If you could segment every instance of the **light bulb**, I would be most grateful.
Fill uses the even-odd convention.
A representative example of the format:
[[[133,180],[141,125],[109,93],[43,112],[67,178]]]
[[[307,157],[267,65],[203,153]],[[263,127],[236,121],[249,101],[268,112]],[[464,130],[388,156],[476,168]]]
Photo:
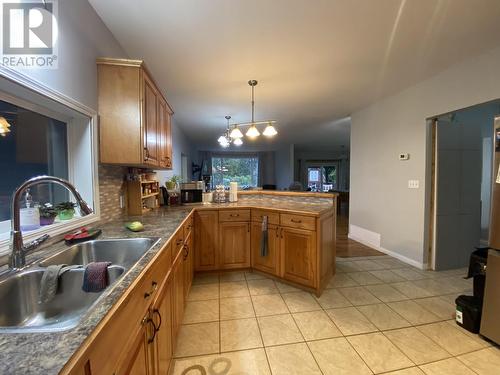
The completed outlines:
[[[255,125],[251,125],[249,129],[247,130],[246,135],[246,136],[251,138],[255,138],[259,136],[260,136],[260,132],[258,130]]]
[[[269,123],[264,130],[263,135],[267,137],[272,137],[276,135],[277,133],[276,129],[274,127],[271,123]]]
[[[233,139],[238,139],[243,137],[243,134],[237,126],[236,126],[231,130],[230,135],[230,137]]]
[[[236,138],[233,142],[233,144],[237,146],[241,146],[243,143],[242,139],[240,138]]]
[[[218,138],[218,142],[221,144],[226,141],[227,141],[224,135],[222,135]]]
[[[230,143],[227,138],[223,137],[221,137],[219,143],[221,146],[225,148],[229,146],[230,144]]]

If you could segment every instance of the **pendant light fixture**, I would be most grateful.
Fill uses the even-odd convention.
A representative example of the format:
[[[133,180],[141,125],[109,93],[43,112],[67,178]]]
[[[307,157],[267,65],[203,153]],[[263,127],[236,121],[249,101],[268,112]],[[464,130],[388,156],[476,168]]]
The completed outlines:
[[[257,137],[261,134],[255,125],[255,119],[254,114],[255,108],[254,91],[255,87],[258,83],[258,81],[256,80],[249,80],[248,83],[251,87],[251,95],[252,115],[251,124],[249,128],[246,133],[246,137],[247,136],[251,138],[255,138]]]
[[[219,143],[221,147],[225,148],[229,147],[232,143],[237,146],[241,146],[243,143],[242,139],[243,135],[236,126],[231,132],[230,130],[230,126],[229,122],[232,116],[226,115],[225,118],[227,121],[227,127],[225,132],[218,139],[218,143]],[[236,128],[241,135],[242,136],[236,137],[232,137],[232,133]]]
[[[229,124],[230,115],[225,117],[228,122],[227,128],[224,134],[219,137],[218,142],[224,147],[228,147],[231,143],[237,146],[244,144],[242,140],[243,136],[242,128],[249,126],[245,134],[249,139],[255,139],[261,135],[261,133],[257,126],[267,124],[262,134],[266,137],[271,138],[278,134],[278,133],[275,127],[277,121],[275,120],[255,121],[255,87],[259,82],[256,80],[249,80],[248,83],[251,88],[251,101],[252,109],[250,122],[235,124],[233,125],[232,130]]]
[[[3,116],[0,116],[0,136],[4,137],[11,131],[10,128],[11,125],[8,122]]]

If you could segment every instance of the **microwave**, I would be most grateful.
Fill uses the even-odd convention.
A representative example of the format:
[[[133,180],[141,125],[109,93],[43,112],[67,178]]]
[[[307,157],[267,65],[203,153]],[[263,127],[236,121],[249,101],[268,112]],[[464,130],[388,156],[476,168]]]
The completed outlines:
[[[201,203],[202,201],[202,194],[203,190],[201,189],[181,189],[181,203],[184,204],[190,204]]]

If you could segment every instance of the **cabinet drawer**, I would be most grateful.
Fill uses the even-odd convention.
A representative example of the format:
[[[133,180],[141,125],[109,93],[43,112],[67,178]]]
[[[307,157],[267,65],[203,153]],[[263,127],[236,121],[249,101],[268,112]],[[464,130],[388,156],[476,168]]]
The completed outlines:
[[[264,210],[256,209],[252,209],[251,213],[251,217],[252,221],[261,223],[262,221],[263,216],[268,216],[268,224],[280,225],[279,224],[279,214],[275,212]]]
[[[280,225],[295,228],[311,230],[315,230],[316,228],[315,217],[304,216],[291,214],[280,214]]]
[[[219,213],[219,222],[224,222],[245,221],[250,221],[250,210],[246,209],[244,210],[221,210]]]

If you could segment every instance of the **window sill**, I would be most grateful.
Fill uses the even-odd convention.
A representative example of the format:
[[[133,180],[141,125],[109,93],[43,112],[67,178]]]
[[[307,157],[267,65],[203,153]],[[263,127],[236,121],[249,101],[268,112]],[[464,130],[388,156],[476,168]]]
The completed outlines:
[[[82,217],[77,217],[70,220],[58,222],[51,225],[45,226],[35,230],[23,233],[23,240],[25,244],[47,233],[50,237],[63,234],[83,226],[99,221],[100,217],[96,214],[92,214]],[[2,233],[0,236],[0,256],[8,255],[10,242],[10,233]]]

